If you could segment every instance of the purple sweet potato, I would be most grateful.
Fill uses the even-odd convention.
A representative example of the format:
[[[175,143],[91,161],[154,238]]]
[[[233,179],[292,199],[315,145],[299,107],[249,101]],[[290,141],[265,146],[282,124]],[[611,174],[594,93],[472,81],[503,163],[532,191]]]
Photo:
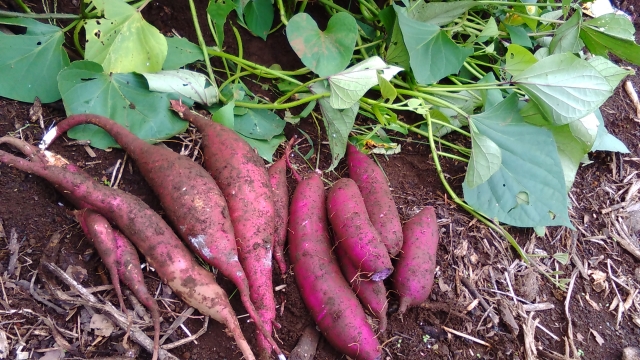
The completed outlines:
[[[58,190],[86,204],[88,208],[100,213],[116,225],[138,248],[156,270],[162,281],[166,283],[188,304],[201,312],[226,325],[229,332],[235,339],[238,346],[246,359],[256,359],[242,333],[236,316],[228,300],[228,296],[216,282],[213,274],[200,267],[191,254],[174,233],[166,222],[140,199],[123,191],[104,186],[95,181],[88,181],[85,173],[54,154],[46,151],[42,154],[47,163],[29,162],[0,150],[0,162],[14,167],[18,169],[44,178],[56,186]]]
[[[361,274],[357,268],[344,253],[344,248],[339,247],[334,248],[339,265],[345,278],[349,283],[353,291],[360,300],[365,309],[374,314],[379,319],[378,329],[381,333],[385,331],[387,324],[387,308],[388,310],[387,292],[383,282],[370,280],[361,278]]]
[[[402,224],[386,178],[383,172],[375,162],[367,156],[359,151],[355,146],[349,143],[347,146],[347,151],[346,158],[349,170],[349,177],[355,181],[362,195],[370,220],[374,227],[379,233],[383,242],[391,256],[396,256],[402,247],[403,240],[402,231]]]
[[[160,328],[160,315],[158,306],[155,300],[149,293],[145,285],[140,263],[136,249],[119,231],[114,231],[106,218],[91,210],[85,209],[73,212],[88,239],[92,242],[103,262],[109,271],[111,280],[119,300],[121,309],[126,311],[120,286],[120,280],[130,288],[138,300],[146,306],[151,313],[154,326],[154,350],[152,360],[156,360],[158,356]]]
[[[183,240],[206,262],[215,267],[238,287],[245,308],[255,322],[257,329],[265,335],[265,341],[280,354],[282,354],[271,336],[271,320],[265,322],[255,307],[250,292],[255,291],[249,286],[250,281],[240,263],[232,221],[226,201],[218,185],[205,169],[185,156],[182,156],[167,148],[150,145],[130,132],[126,128],[110,119],[97,115],[82,114],[71,116],[60,123],[46,134],[42,142],[43,147],[48,146],[57,136],[78,125],[85,124],[97,125],[109,133],[116,141],[135,161],[138,168],[158,197],[168,217]],[[217,154],[226,161],[223,154]],[[243,182],[238,177],[237,182]]]
[[[172,108],[179,116],[193,124],[201,132],[203,140],[204,166],[213,177],[223,193],[229,207],[229,211],[239,250],[240,261],[248,277],[251,294],[251,299],[270,334],[276,315],[272,275],[272,259],[275,225],[275,208],[268,174],[263,161],[249,144],[234,131],[203,116],[191,111],[179,101],[171,101]],[[261,334],[256,335],[261,358],[268,358],[272,348]]]
[[[403,231],[404,243],[392,277],[394,290],[399,294],[399,314],[403,314],[408,307],[418,305],[427,300],[433,285],[436,266],[436,255],[439,238],[437,221],[434,208],[427,206],[403,225]]]
[[[323,182],[316,173],[298,183],[291,202],[288,227],[289,254],[298,287],[302,298],[323,335],[334,348],[352,358],[359,360],[382,359],[380,344],[367,320],[363,309],[351,288],[340,272],[336,259],[332,252],[325,209],[325,199]]]
[[[344,253],[361,272],[366,273],[373,281],[380,281],[389,276],[393,270],[390,257],[378,233],[369,220],[364,201],[356,184],[352,179],[344,178],[334,183],[327,197],[327,213],[335,235],[336,246],[344,248]]]
[[[291,148],[296,138],[292,138],[289,142],[282,157],[271,166],[268,171],[272,191],[275,213],[275,229],[274,236],[273,257],[277,264],[283,277],[285,276],[287,269],[284,257],[284,248],[287,236],[288,209],[289,207],[289,197],[286,174],[287,170],[287,159],[290,154]]]

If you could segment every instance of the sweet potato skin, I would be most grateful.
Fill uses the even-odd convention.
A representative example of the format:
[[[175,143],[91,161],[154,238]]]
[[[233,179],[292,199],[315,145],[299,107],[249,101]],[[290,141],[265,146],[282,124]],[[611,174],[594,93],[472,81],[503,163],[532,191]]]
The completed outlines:
[[[393,270],[390,257],[378,233],[369,220],[364,201],[356,184],[352,179],[344,178],[334,183],[327,197],[327,214],[335,235],[336,246],[344,248],[344,254],[350,258],[353,264],[365,273],[370,274],[371,279],[377,281],[382,280],[389,276]]]
[[[73,127],[82,124],[91,124],[99,126],[109,133],[123,149],[129,153],[145,178],[158,197],[169,219],[180,236],[204,261],[218,269],[238,287],[245,308],[256,323],[259,332],[270,335],[266,338],[260,337],[263,341],[273,347],[281,354],[275,342],[271,337],[271,322],[275,316],[275,303],[273,303],[273,318],[264,319],[261,314],[262,310],[254,300],[262,298],[251,295],[250,280],[241,263],[238,248],[246,252],[245,247],[236,245],[236,238],[231,216],[223,193],[209,173],[197,163],[166,148],[151,145],[138,138],[121,125],[108,118],[97,115],[84,114],[71,116],[59,123],[43,140],[44,145],[50,143],[55,137]],[[269,251],[269,277],[271,273],[271,255]],[[224,154],[216,154],[225,160]],[[238,183],[244,180],[236,179]]]
[[[363,279],[359,270],[344,253],[344,249],[340,247],[334,247],[336,257],[343,275],[362,304],[364,308],[374,314],[379,319],[378,331],[382,333],[386,330],[387,322],[387,308],[388,310],[387,292],[383,282]]]
[[[271,333],[276,314],[272,274],[272,262],[275,226],[275,208],[268,174],[263,161],[248,143],[231,129],[191,111],[179,101],[171,101],[172,108],[184,119],[193,124],[201,132],[203,140],[204,166],[214,178],[228,203],[229,211],[239,250],[240,262],[246,273],[250,285],[251,298],[267,330]],[[257,334],[257,342],[260,349],[260,358],[268,358],[271,348],[261,334]]]
[[[287,168],[286,159],[290,152],[286,151],[283,157],[274,163],[268,170],[269,178],[272,190],[275,215],[275,227],[274,236],[273,257],[276,262],[283,277],[286,276],[287,268],[284,256],[284,249],[287,236],[287,226],[288,218],[289,198],[286,175]]]
[[[349,171],[349,177],[355,181],[362,195],[371,223],[381,236],[381,238],[391,256],[396,256],[402,247],[403,239],[401,221],[386,178],[382,171],[375,162],[366,155],[360,152],[357,147],[349,143],[347,146],[347,153],[346,158]]]
[[[289,254],[298,287],[305,304],[322,333],[332,346],[349,357],[359,360],[381,359],[382,355],[379,343],[366,319],[363,309],[355,295],[340,272],[336,259],[332,252],[332,247],[329,236],[325,205],[324,186],[319,176],[315,174],[299,183],[294,193],[291,203],[288,228]]]
[[[112,221],[138,248],[156,270],[161,279],[166,283],[187,303],[197,309],[203,314],[210,316],[216,320],[225,324],[229,332],[235,339],[245,358],[256,359],[241,331],[237,319],[226,294],[215,281],[213,275],[198,265],[188,250],[176,236],[166,222],[140,199],[121,190],[105,187],[94,181],[87,181],[86,176],[64,163],[48,152],[43,153],[50,163],[31,163],[0,150],[0,162],[13,166],[21,170],[41,177],[56,185],[59,190],[83,202],[89,207]]]
[[[392,278],[394,290],[399,294],[400,303],[398,313],[403,314],[409,306],[416,306],[427,300],[433,286],[436,266],[436,257],[439,235],[436,215],[433,207],[427,206],[403,225],[404,243]]]

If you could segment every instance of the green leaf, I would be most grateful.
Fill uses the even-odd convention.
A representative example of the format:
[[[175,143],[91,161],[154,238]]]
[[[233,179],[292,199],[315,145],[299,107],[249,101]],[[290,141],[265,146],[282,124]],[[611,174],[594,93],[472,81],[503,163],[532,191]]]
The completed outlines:
[[[145,21],[137,10],[122,0],[93,0],[93,3],[99,11],[104,11],[105,19],[98,20],[94,19],[87,20],[85,25],[86,37],[85,59],[101,64],[106,73],[126,73],[130,72],[149,73],[160,71],[167,54],[167,43],[165,37],[154,27]]]
[[[521,73],[513,77],[512,81],[528,95],[539,107],[545,118],[559,125],[566,124],[583,117],[594,111],[612,94],[613,90],[607,81],[591,64],[569,53],[552,55],[539,61]]]
[[[500,89],[490,89],[486,90],[479,90],[480,95],[484,104],[483,108],[486,110],[492,108],[503,100],[503,96]],[[496,82],[495,76],[492,72],[488,72],[482,79],[478,81],[478,84],[495,84]]]
[[[235,118],[234,111],[235,105],[234,101],[231,101],[216,111],[212,113],[212,120],[223,125],[228,128],[235,130]]]
[[[167,105],[170,99],[175,97],[170,94],[154,92],[150,92],[143,76],[135,74],[107,74],[99,64],[88,61],[76,61],[58,74],[58,79],[60,91],[67,115],[87,113],[102,115],[110,118],[124,126],[141,139],[152,143],[160,140],[169,138],[184,131],[187,127],[188,123],[180,119]],[[68,133],[71,138],[91,141],[92,146],[102,149],[118,146],[116,142],[103,130],[93,125],[83,125],[72,128]]]
[[[563,265],[564,265],[568,264],[569,260],[569,254],[567,253],[555,253],[553,256],[554,260],[555,259]]]
[[[180,70],[173,70],[163,71],[156,73],[148,74],[144,73],[142,74],[148,82],[149,90],[153,91],[171,93],[177,93],[195,101],[201,104],[209,106],[218,102],[218,90],[217,86],[209,81],[208,77],[203,74],[188,70]]]
[[[471,155],[464,181],[467,187],[471,189],[485,182],[500,168],[502,160],[502,154],[499,146],[489,138],[476,131],[472,131],[471,135],[472,143]]]
[[[523,47],[532,48],[532,44],[530,39],[525,29],[519,26],[512,26],[507,24],[503,24],[509,34],[512,41],[515,44],[523,46]]]
[[[532,101],[527,102],[521,101],[519,102],[520,108],[520,114],[523,118],[525,122],[535,125],[540,126],[550,126],[551,122],[544,118],[538,106]]]
[[[592,147],[589,151],[613,151],[623,153],[630,153],[626,145],[613,135],[609,133],[605,127],[604,122],[600,110],[596,110],[594,113],[599,122],[598,130],[596,138]]]
[[[37,96],[43,104],[59,100],[61,96],[57,85],[57,76],[60,71],[69,65],[69,59],[67,53],[62,47],[64,40],[64,33],[57,27],[41,23],[33,19],[19,18],[14,19],[0,19],[1,23],[18,25],[26,27],[26,33],[22,35],[8,35],[0,32],[0,92],[0,96],[20,101],[32,103]]]
[[[403,68],[387,65],[378,55],[367,59],[335,75],[330,76],[328,80],[331,92],[330,105],[336,109],[345,109],[350,107],[356,102],[372,87],[378,84],[378,74],[387,81],[397,74]]]
[[[265,41],[273,23],[274,15],[274,9],[271,0],[250,0],[247,4],[244,9],[245,22],[249,30],[254,34]]]
[[[163,70],[175,70],[194,62],[204,60],[201,48],[197,45],[189,41],[185,38],[180,38],[175,36],[173,37],[166,37],[168,49],[166,57],[162,67]]]
[[[592,54],[607,57],[608,51],[623,59],[636,65],[640,65],[640,47],[634,41],[621,39],[607,34],[587,26],[583,26],[581,30],[580,35],[586,46]]]
[[[389,64],[394,64],[399,66],[406,70],[410,70],[410,62],[409,53],[405,45],[401,29],[397,20],[396,22],[395,20],[391,37],[385,60]]]
[[[579,37],[582,20],[582,11],[576,11],[569,20],[568,20],[557,29],[549,47],[552,54],[565,53],[565,52],[576,53],[580,52],[584,45]]]
[[[349,134],[353,127],[359,107],[358,101],[349,108],[340,110],[332,108],[328,98],[322,98],[317,101],[320,106],[332,156],[331,165],[327,171],[333,170],[345,154]],[[317,82],[311,85],[311,91],[316,94],[326,93],[330,90],[321,82]]]
[[[518,113],[518,99],[515,92],[493,108],[480,114],[472,116],[472,121],[479,132],[490,139],[501,149],[502,161],[500,168],[485,182],[472,189],[463,183],[464,198],[468,204],[488,217],[510,225],[525,227],[563,225],[571,226],[568,215],[568,205],[563,173],[553,137],[548,130],[526,123]]]
[[[419,22],[408,17],[404,8],[394,5],[398,18],[398,22],[401,29],[404,41],[409,53],[411,68],[417,81],[422,84],[432,84],[448,75],[458,72],[462,66],[466,58],[473,53],[473,48],[467,47],[460,47],[449,38],[449,36],[436,25]]]
[[[229,14],[236,6],[232,1],[223,0],[217,1],[211,0],[207,8],[207,12],[211,18],[214,24],[215,30],[217,37],[217,42],[218,46],[222,46],[224,42],[224,25]],[[238,17],[241,18],[241,13]]]
[[[305,66],[320,76],[324,77],[338,73],[346,68],[353,54],[358,33],[358,28],[355,19],[347,13],[341,12],[332,16],[324,32],[319,30],[316,22],[307,13],[298,13],[290,19],[286,29],[288,41]]]
[[[595,139],[598,126],[598,120],[591,114],[589,116],[565,125],[549,127],[554,136],[564,175],[566,189],[567,193],[571,188],[582,159],[589,151]]]
[[[627,16],[610,13],[598,17],[584,22],[584,27],[590,27],[604,34],[624,40],[635,41],[634,33],[636,32],[633,24]]]
[[[388,80],[380,74],[378,72],[377,77],[377,79],[380,87],[380,91],[383,98],[383,99],[387,99],[392,102],[397,96],[397,91],[394,86],[389,82],[391,81]]]
[[[284,135],[278,135],[274,137],[269,140],[259,140],[246,137],[241,134],[239,135],[252,146],[257,152],[261,157],[270,162],[274,161],[273,160],[273,155],[281,143],[285,141],[286,139]]]
[[[519,74],[530,67],[534,64],[538,62],[538,60],[530,51],[519,45],[514,44],[510,44],[507,48],[507,53],[505,56],[506,61],[505,70],[513,76],[515,76]]]
[[[612,62],[605,58],[601,56],[592,56],[588,61],[595,69],[599,71],[613,89],[615,89],[618,85],[626,76],[635,74],[632,70],[624,69],[616,65]]]
[[[270,140],[283,132],[286,122],[273,112],[265,109],[257,109],[247,108],[245,113],[242,115],[236,115],[235,118],[234,130],[244,136],[250,138],[258,140]]]
[[[494,18],[490,17],[476,40],[478,42],[483,42],[490,38],[494,38],[498,36],[499,34],[499,30],[496,22]]]
[[[446,25],[454,20],[471,8],[478,5],[475,1],[436,2],[425,2],[420,0],[416,3],[411,5],[409,13],[409,17],[420,22],[431,24],[438,26]]]

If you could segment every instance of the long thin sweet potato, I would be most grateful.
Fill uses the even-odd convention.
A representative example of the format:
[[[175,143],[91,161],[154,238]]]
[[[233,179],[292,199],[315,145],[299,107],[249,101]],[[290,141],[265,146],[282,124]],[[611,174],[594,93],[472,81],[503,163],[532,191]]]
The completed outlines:
[[[282,276],[285,276],[287,269],[284,254],[284,248],[287,236],[287,229],[289,201],[289,196],[286,177],[287,165],[287,158],[289,157],[293,143],[296,141],[293,137],[289,142],[282,157],[272,165],[268,170],[269,177],[272,189],[276,220],[275,225],[273,253],[273,257],[279,267]]]
[[[44,163],[30,162],[0,150],[0,162],[41,177],[56,185],[58,189],[79,200],[114,223],[136,246],[156,270],[161,279],[171,287],[179,297],[202,313],[226,325],[229,332],[235,339],[245,358],[253,360],[255,357],[241,331],[238,321],[225,292],[215,281],[213,274],[200,267],[166,222],[140,199],[123,191],[103,186],[95,181],[88,181],[83,173],[56,155],[46,151],[41,155],[48,161]]]
[[[238,287],[245,308],[255,322],[257,329],[265,336],[265,340],[281,356],[281,352],[271,335],[271,320],[265,321],[256,310],[246,272],[239,260],[236,241],[227,203],[220,189],[208,172],[195,162],[166,148],[151,145],[138,138],[124,127],[110,119],[97,115],[83,114],[71,116],[61,122],[44,136],[41,146],[46,147],[58,136],[73,127],[83,124],[97,125],[109,133],[116,141],[135,161],[138,168],[158,197],[168,217],[183,240],[207,263],[217,268]]]
[[[436,266],[436,255],[439,236],[436,215],[433,207],[427,206],[403,225],[404,243],[392,279],[394,288],[400,297],[398,314],[403,314],[409,306],[418,305],[427,300],[433,286]]]
[[[377,231],[370,222],[363,199],[357,186],[353,180],[348,178],[342,178],[334,183],[327,196],[327,213],[335,235],[336,246],[344,248],[344,254],[349,257],[354,265],[362,272],[370,274],[370,278],[375,281],[383,280],[391,274],[393,270],[390,257]]]
[[[239,250],[240,261],[247,275],[251,292],[251,299],[270,334],[275,320],[275,302],[272,277],[272,258],[275,223],[275,210],[269,178],[263,161],[245,140],[232,130],[190,110],[179,101],[171,101],[172,109],[178,113],[180,117],[190,122],[201,132],[203,140],[204,166],[213,177],[222,191],[227,202]],[[259,332],[256,336],[261,358],[268,358],[272,348]]]
[[[323,335],[334,348],[352,358],[359,360],[377,360],[382,358],[380,345],[371,327],[367,321],[363,308],[341,273],[336,259],[332,252],[332,247],[329,235],[325,205],[324,186],[319,175],[314,174],[298,183],[291,202],[289,217],[289,254],[298,287],[302,298]]]
[[[160,318],[159,308],[155,300],[149,293],[145,285],[140,263],[136,249],[123,234],[116,230],[114,231],[106,218],[91,210],[83,209],[74,212],[75,217],[81,225],[84,233],[93,243],[105,265],[109,271],[112,282],[120,303],[121,310],[126,311],[120,286],[120,281],[126,284],[134,294],[150,311],[154,326],[154,351],[152,360],[156,360],[159,352]]]
[[[391,256],[396,256],[402,247],[403,238],[402,235],[402,226],[399,215],[388,184],[385,175],[376,163],[367,156],[359,151],[355,146],[349,143],[347,146],[346,158],[349,169],[349,177],[355,181],[362,195],[370,220],[374,227],[380,234],[382,240]]]

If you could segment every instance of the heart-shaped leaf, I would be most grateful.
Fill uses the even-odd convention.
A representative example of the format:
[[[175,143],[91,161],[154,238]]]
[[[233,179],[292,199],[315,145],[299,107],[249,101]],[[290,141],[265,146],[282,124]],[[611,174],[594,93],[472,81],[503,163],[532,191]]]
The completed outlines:
[[[48,24],[44,24],[32,19],[20,18],[0,19],[0,23],[20,25],[27,27],[25,35],[8,35],[0,32],[0,83],[0,96],[26,102],[33,102],[37,95],[43,104],[61,99],[57,84],[57,74],[65,67],[69,65],[69,59],[67,53],[62,47],[64,40],[64,35],[60,28]]]
[[[85,26],[87,42],[86,46],[85,59],[99,63],[107,73],[126,73],[130,72],[149,73],[160,71],[167,54],[167,43],[165,37],[154,27],[145,21],[137,10],[122,0],[95,0],[91,1],[99,11],[104,11],[105,19],[95,20],[88,20]]]
[[[265,41],[273,23],[274,15],[274,9],[271,0],[250,0],[247,4],[244,9],[245,22],[250,31]]]
[[[363,61],[350,68],[328,78],[331,91],[330,103],[333,108],[338,109],[345,109],[350,107],[356,102],[372,87],[378,84],[378,73],[384,79],[388,81],[399,72],[402,68],[385,64],[385,63],[379,56],[374,56]]]
[[[127,128],[138,137],[149,142],[153,142],[169,138],[184,131],[189,123],[181,120],[167,105],[170,99],[175,97],[170,94],[149,91],[145,78],[137,74],[107,74],[99,64],[88,61],[76,61],[58,74],[58,83],[67,115],[75,114],[90,113],[106,116],[114,120]],[[117,143],[103,130],[93,125],[83,125],[72,128],[68,133],[69,137],[76,139],[90,140],[92,146],[103,149],[110,147],[118,147]]]
[[[612,94],[613,90],[604,76],[589,63],[570,53],[552,55],[539,61],[519,74],[513,77],[512,81],[526,93],[539,107],[546,119],[559,125],[566,124],[583,117],[594,111]]]
[[[513,76],[517,75],[528,68],[534,64],[538,61],[534,55],[525,48],[519,45],[515,44],[510,44],[507,48],[507,53],[505,56],[506,62],[505,66],[505,70]]]
[[[460,47],[452,41],[450,37],[436,25],[420,22],[409,17],[405,8],[394,5],[398,18],[398,23],[401,29],[405,45],[409,53],[411,70],[413,70],[416,80],[422,84],[431,84],[436,82],[446,76],[459,71],[467,57],[473,53],[473,48],[469,47]]]
[[[358,27],[354,18],[348,13],[341,12],[332,16],[325,31],[320,31],[315,21],[307,13],[298,13],[290,19],[286,29],[288,41],[305,66],[320,76],[324,77],[338,73],[347,67],[353,53],[358,32]]]
[[[476,131],[472,131],[472,151],[464,182],[469,188],[473,188],[485,182],[500,168],[502,160],[502,154],[500,148],[489,138]]]
[[[167,55],[163,64],[163,70],[174,70],[199,60],[204,60],[201,47],[189,41],[185,38],[175,37],[166,37],[167,44],[168,48]]]

